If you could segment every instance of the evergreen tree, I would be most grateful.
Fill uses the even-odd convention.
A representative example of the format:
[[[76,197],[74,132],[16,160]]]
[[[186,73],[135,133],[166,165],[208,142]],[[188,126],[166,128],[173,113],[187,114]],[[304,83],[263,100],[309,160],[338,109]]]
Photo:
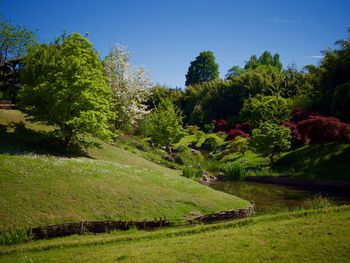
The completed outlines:
[[[218,65],[215,61],[215,57],[213,52],[211,51],[204,51],[199,54],[194,61],[192,61],[190,66],[186,75],[186,81],[185,85],[188,86],[212,80],[216,80],[219,79],[219,69],[218,71],[219,66]]]

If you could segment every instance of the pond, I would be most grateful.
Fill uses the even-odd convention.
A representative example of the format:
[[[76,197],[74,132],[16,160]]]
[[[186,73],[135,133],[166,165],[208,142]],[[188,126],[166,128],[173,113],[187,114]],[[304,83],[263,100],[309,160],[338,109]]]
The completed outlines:
[[[211,182],[210,186],[214,189],[228,193],[249,201],[255,204],[255,209],[257,214],[269,212],[291,210],[297,209],[301,207],[305,207],[307,200],[314,198],[317,196],[327,197],[333,204],[338,205],[350,204],[350,195],[340,194],[321,191],[312,191],[301,188],[289,186],[270,184],[247,182],[225,181],[218,181]]]

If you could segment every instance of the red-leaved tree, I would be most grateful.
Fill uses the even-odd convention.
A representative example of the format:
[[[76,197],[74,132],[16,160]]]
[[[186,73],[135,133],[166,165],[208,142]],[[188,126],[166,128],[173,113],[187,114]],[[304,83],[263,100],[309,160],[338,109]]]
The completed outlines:
[[[227,138],[226,136],[225,140],[228,141],[235,139],[238,136],[240,136],[244,138],[248,138],[249,136],[250,135],[241,130],[237,129],[230,129],[227,133]]]

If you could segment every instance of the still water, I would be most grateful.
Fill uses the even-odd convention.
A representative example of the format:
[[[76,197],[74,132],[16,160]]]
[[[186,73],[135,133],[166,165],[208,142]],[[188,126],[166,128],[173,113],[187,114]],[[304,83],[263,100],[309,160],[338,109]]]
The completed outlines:
[[[340,194],[321,191],[312,191],[301,188],[271,184],[248,182],[224,181],[214,181],[210,186],[215,189],[234,195],[251,202],[255,204],[256,213],[261,213],[277,211],[293,210],[305,206],[308,199],[313,198],[320,195],[329,199],[336,205],[350,204],[350,195]]]

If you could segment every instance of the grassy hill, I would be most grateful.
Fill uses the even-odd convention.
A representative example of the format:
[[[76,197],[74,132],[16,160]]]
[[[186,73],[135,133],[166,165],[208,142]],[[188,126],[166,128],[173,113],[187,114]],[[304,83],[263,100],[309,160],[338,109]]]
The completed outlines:
[[[185,219],[200,214],[228,209],[248,206],[248,202],[228,194],[222,193],[180,176],[180,172],[160,166],[134,154],[112,145],[101,142],[100,147],[89,152],[87,156],[66,157],[62,156],[54,156],[28,144],[30,134],[38,134],[44,136],[49,128],[43,125],[27,124],[19,130],[10,126],[12,122],[24,121],[23,114],[18,111],[0,111],[0,124],[2,128],[0,134],[0,229],[6,229],[10,227],[43,225],[82,220],[128,219],[139,220],[163,217],[170,219]]]
[[[350,181],[350,144],[345,144],[327,143],[325,144],[306,145],[288,153],[281,157],[276,163],[274,167],[275,171],[282,175],[312,179],[345,180]]]
[[[345,234],[348,230],[348,221],[350,214],[350,206],[317,210],[307,210],[238,220],[225,223],[176,229],[166,229],[154,232],[137,231],[125,232],[117,232],[109,234],[78,236],[49,240],[33,242],[16,246],[0,248],[1,262],[116,262],[120,261],[125,262],[348,262],[350,257],[350,236]]]

